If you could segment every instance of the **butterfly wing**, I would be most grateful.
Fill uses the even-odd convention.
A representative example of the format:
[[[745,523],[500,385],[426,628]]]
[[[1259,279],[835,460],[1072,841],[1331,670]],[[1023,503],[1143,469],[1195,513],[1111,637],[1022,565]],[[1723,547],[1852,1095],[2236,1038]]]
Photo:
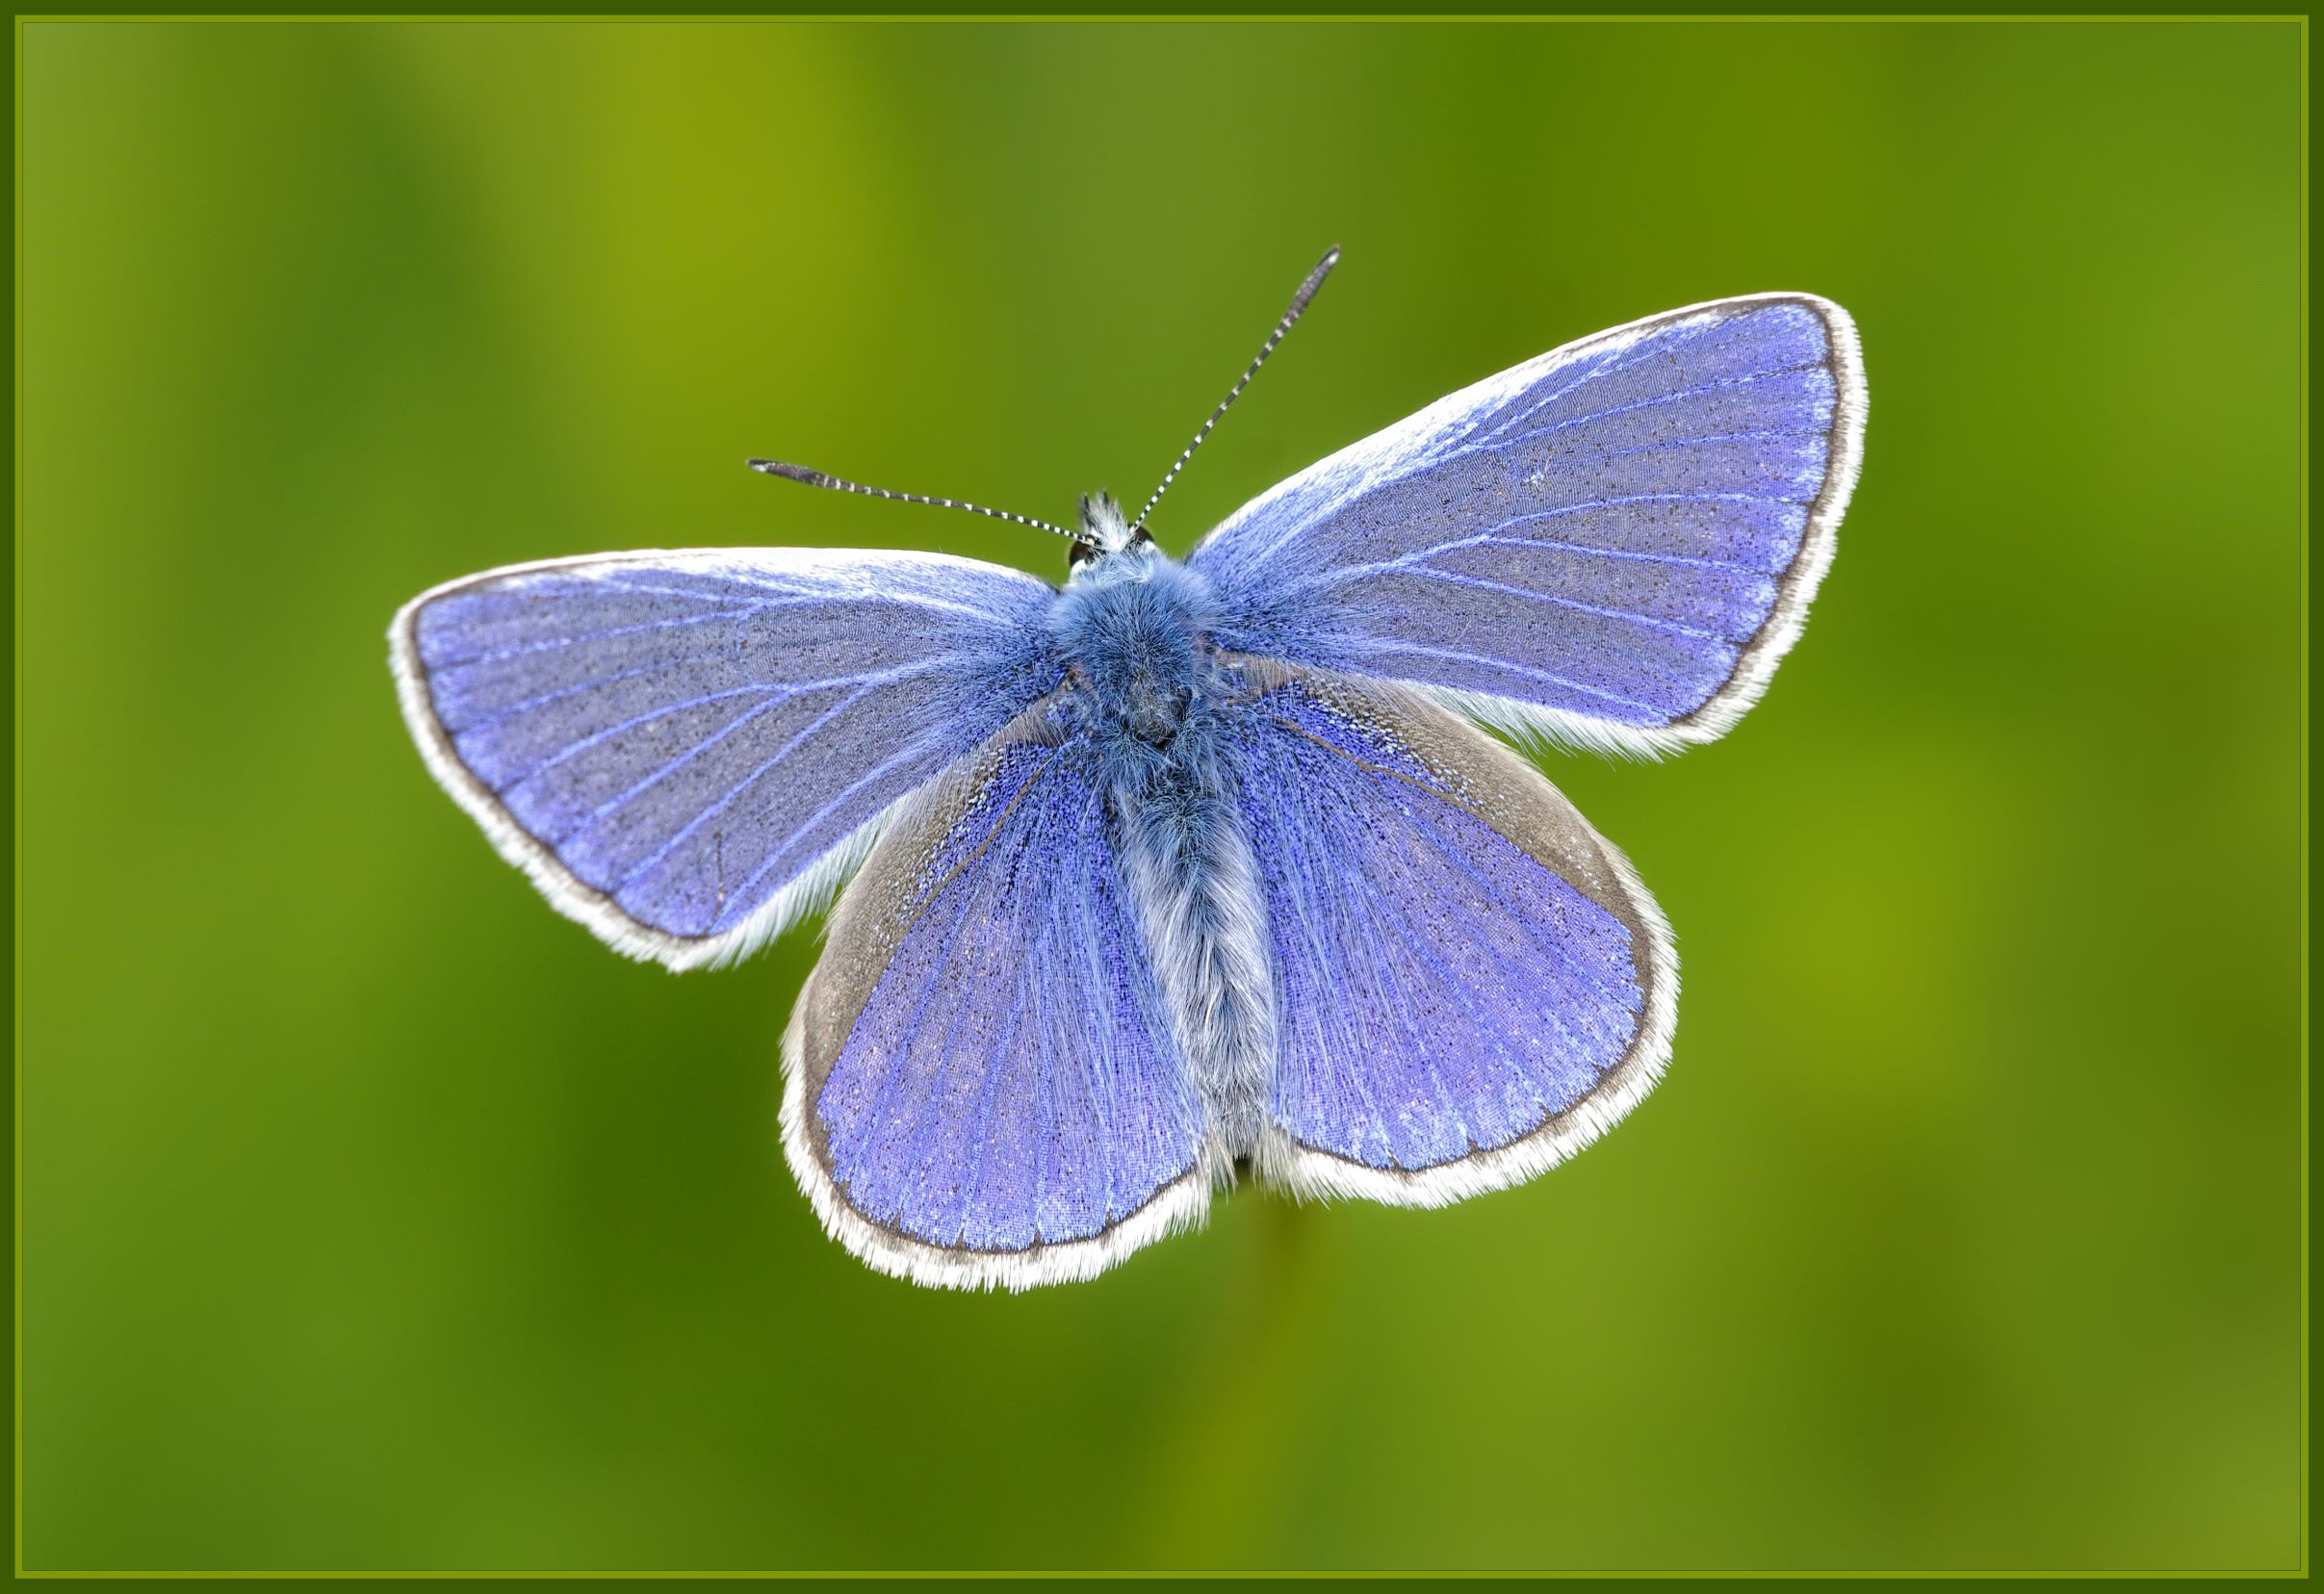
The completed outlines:
[[[1167,1021],[1111,839],[1097,754],[1087,738],[1056,739],[1038,707],[918,799],[876,845],[832,917],[826,952],[802,992],[785,1038],[784,1135],[790,1166],[831,1233],[869,1266],[926,1285],[1018,1288],[1093,1275],[1145,1244],[1201,1219],[1209,1194],[1201,1115]]]
[[[988,737],[1057,681],[1042,624],[1053,589],[1028,576],[959,558],[896,553],[736,550],[607,555],[509,567],[437,587],[402,608],[390,630],[391,659],[407,723],[434,777],[556,907],[624,953],[682,968],[724,962],[757,947],[808,909],[858,861],[890,808]]]
[[[1277,669],[1230,745],[1277,964],[1277,1050],[1264,1173],[1302,1194],[1358,1195],[1400,1205],[1435,1205],[1523,1180],[1572,1154],[1616,1121],[1650,1090],[1668,1057],[1678,982],[1668,926],[1623,859],[1547,781],[1513,753],[1416,693],[1352,678]]]
[[[1415,683],[1487,723],[1583,744],[1648,754],[1717,737],[1754,701],[1795,636],[1826,566],[1859,464],[1866,399],[1856,335],[1845,311],[1814,296],[1781,294],[1722,300],[1659,316],[1561,348],[1472,386],[1312,467],[1237,511],[1189,555],[1222,598],[1222,647]]]

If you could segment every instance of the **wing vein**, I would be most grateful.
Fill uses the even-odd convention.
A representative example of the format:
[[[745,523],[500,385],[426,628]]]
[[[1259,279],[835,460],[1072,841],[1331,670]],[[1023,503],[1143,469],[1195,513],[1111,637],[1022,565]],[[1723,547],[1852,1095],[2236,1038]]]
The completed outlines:
[[[1450,571],[1408,558],[1372,567],[1351,567],[1328,578],[1333,584],[1380,573],[1405,573],[1425,580],[1437,580],[1456,585],[1501,592],[1672,633],[1732,645],[1735,638],[1640,612],[1590,604],[1584,601]]]
[[[1482,446],[1497,451],[1533,439],[1617,416],[1680,402],[1712,394],[1730,391],[1780,376],[1828,369],[1823,361],[1818,361],[1781,367],[1706,382],[1645,398],[1610,406],[1513,435],[1497,427],[1493,442]]]
[[[715,734],[658,768],[654,773],[607,802],[556,838],[557,847],[583,828],[620,807],[694,758],[717,744],[763,710],[811,692],[847,686],[858,686],[857,697],[873,685],[891,684],[928,672],[946,661],[939,657],[894,670],[793,683],[757,682],[673,705],[661,706],[569,744],[498,789],[503,791],[538,777],[582,752],[627,731],[704,704],[753,691],[776,693],[773,699],[724,726]]]
[[[1550,405],[1600,378],[1632,369],[1649,353],[1684,347],[1718,322],[1707,320],[1691,326],[1670,329],[1665,341],[1659,341],[1651,334],[1642,334],[1631,342],[1608,350],[1603,358],[1577,375],[1574,380],[1531,403],[1523,413],[1496,425],[1496,431],[1522,423]]]
[[[1654,716],[1657,722],[1665,718],[1665,710],[1602,688],[1590,686],[1533,666],[1458,650],[1434,648],[1414,642],[1367,634],[1358,639],[1364,648],[1376,654],[1409,655],[1458,663],[1478,664],[1530,678]]]

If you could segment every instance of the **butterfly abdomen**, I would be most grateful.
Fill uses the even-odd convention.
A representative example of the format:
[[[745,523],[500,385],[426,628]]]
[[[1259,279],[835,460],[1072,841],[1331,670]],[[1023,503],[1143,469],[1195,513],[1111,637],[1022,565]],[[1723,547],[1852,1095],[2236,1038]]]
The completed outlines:
[[[1257,876],[1241,810],[1219,752],[1222,666],[1207,641],[1213,619],[1206,581],[1157,553],[1140,550],[1085,563],[1059,600],[1055,629],[1068,672],[1067,714],[1097,748],[1118,856],[1178,1048],[1208,1118],[1211,1144],[1227,1157],[1250,1155],[1259,1144],[1274,1043],[1273,983]]]

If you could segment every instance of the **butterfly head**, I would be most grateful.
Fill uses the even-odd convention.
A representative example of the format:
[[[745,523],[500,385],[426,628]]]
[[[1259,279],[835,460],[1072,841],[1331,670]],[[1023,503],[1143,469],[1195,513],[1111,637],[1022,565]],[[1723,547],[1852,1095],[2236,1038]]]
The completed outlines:
[[[1070,565],[1077,570],[1089,560],[1123,553],[1133,548],[1151,547],[1151,538],[1143,526],[1130,525],[1118,502],[1108,494],[1084,495],[1079,501],[1079,532],[1069,554]]]
[[[1081,562],[1049,615],[1056,656],[1067,665],[1069,712],[1114,753],[1136,762],[1175,743],[1195,704],[1205,666],[1204,638],[1215,623],[1208,580],[1161,554],[1149,540],[1139,539],[1115,553],[1096,553]]]

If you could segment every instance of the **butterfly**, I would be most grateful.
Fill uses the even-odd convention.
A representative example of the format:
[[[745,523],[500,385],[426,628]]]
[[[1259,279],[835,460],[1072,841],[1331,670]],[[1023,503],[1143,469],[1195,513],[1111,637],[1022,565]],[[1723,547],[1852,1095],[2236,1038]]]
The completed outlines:
[[[1262,493],[1175,560],[1153,545],[1147,521],[1188,459],[1305,309],[1339,255],[1314,269],[1259,352],[1134,518],[1104,495],[1082,499],[1076,527],[874,488],[769,459],[754,468],[811,485],[969,509],[1072,538],[1064,584],[962,557],[905,552],[727,549],[607,554],[510,566],[435,587],[398,612],[390,658],[407,726],[434,778],[557,909],[625,954],[683,969],[731,963],[834,900],[825,944],[784,1031],[781,1135],[794,1175],[829,1232],[871,1268],[926,1285],[1015,1288],[1088,1277],[1204,1216],[1213,1194],[1244,1175],[1295,1194],[1432,1207],[1527,1180],[1591,1143],[1651,1090],[1671,1053],[1678,969],[1668,924],[1628,862],[1531,763],[1483,730],[1618,754],[1657,755],[1719,736],[1758,698],[1804,622],[1858,473],[1866,402],[1857,334],[1840,307],[1806,293],[1759,294],[1677,309],[1570,344],[1459,391]]]

